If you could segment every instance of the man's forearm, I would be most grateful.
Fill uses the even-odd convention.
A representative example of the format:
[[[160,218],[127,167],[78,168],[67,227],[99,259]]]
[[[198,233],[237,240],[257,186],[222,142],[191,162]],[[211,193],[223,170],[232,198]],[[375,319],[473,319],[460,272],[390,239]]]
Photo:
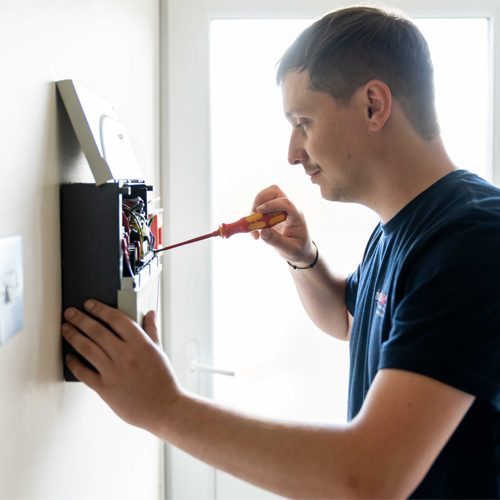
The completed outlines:
[[[176,410],[171,412],[172,418],[154,431],[159,437],[208,464],[255,485],[283,496],[294,498],[353,498],[348,486],[356,483],[349,476],[357,467],[349,468],[349,455],[355,452],[348,426],[335,426],[331,424],[301,424],[269,421],[246,416],[218,406],[210,401],[189,395],[180,397]]]
[[[473,403],[474,396],[420,374],[394,369],[383,369],[378,372],[359,414],[348,424],[275,422],[246,416],[223,408],[210,401],[180,392],[175,400],[165,402],[162,412],[156,412],[156,421],[146,428],[161,438],[210,465],[262,488],[290,498],[311,499],[407,498],[421,482]]]
[[[291,268],[291,273],[301,301],[311,320],[322,330],[332,336],[341,340],[348,340],[348,332],[349,324],[345,299],[346,277],[334,274],[320,255],[317,263],[313,268],[296,271]]]

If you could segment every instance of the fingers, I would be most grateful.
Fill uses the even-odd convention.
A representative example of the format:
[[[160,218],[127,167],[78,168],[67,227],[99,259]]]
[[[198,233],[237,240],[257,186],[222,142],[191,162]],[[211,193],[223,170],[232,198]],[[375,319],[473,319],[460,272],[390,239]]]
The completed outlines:
[[[154,310],[150,310],[145,316],[143,322],[143,329],[149,336],[157,345],[161,345],[161,340],[158,333],[155,320],[156,315]]]
[[[142,331],[138,325],[124,313],[103,303],[96,300],[87,300],[84,305],[86,310],[93,316],[103,321],[124,340],[128,341],[136,339],[140,336]],[[87,316],[82,313],[77,312],[77,321],[81,320],[80,316]],[[76,324],[84,333],[88,333],[85,329],[80,327],[80,324]],[[105,329],[110,334],[109,330]],[[75,324],[73,320],[70,321]]]
[[[275,211],[286,211],[285,208],[280,208],[280,206],[285,206],[290,207],[286,204],[277,200],[287,200],[285,193],[276,185],[273,185],[263,190],[255,197],[254,202],[252,206],[251,212],[255,213],[259,211],[263,213],[267,213]],[[260,231],[252,231],[250,234],[253,239],[258,240],[260,237]],[[269,205],[263,210],[258,210],[258,207],[261,208],[264,203],[269,202],[274,200],[276,201],[274,205]]]
[[[257,212],[257,207],[262,204],[275,199],[280,198],[286,198],[285,194],[277,185],[273,185],[258,193],[254,200],[252,207],[252,212]]]
[[[118,337],[111,332],[102,324],[75,308],[71,308],[64,312],[65,319],[70,323],[86,334],[93,342],[102,348],[106,352],[117,347],[121,341]]]
[[[258,240],[260,235],[259,231],[253,231],[249,233],[254,240]]]
[[[261,191],[256,197],[252,209],[253,212],[259,212],[266,213],[283,211],[287,212],[287,220],[270,229],[263,229],[260,233],[260,238],[275,249],[285,259],[293,263],[300,263],[309,259],[311,255],[315,256],[315,248],[312,242],[303,213],[288,199],[282,190],[278,186],[274,185]],[[256,233],[255,239],[259,239],[258,232],[254,232]]]
[[[83,382],[90,387],[95,390],[97,390],[101,382],[100,375],[92,370],[84,366],[83,363],[74,355],[71,354],[67,355],[65,360],[68,367],[78,380]]]
[[[264,213],[284,211],[287,212],[288,217],[299,217],[301,214],[292,202],[288,199],[283,191],[278,186],[274,185],[263,190],[259,193],[257,195],[252,206],[252,212],[259,212]]]
[[[286,211],[288,217],[298,218],[299,212],[295,205],[287,198],[276,198],[278,199],[271,200],[261,204],[256,207],[258,212],[265,213]]]
[[[73,348],[87,360],[100,372],[112,363],[110,357],[96,344],[92,340],[85,336],[68,323],[64,323],[62,326],[62,336],[70,343]]]
[[[283,236],[276,231],[272,229],[266,228],[261,231],[261,239],[266,243],[272,246],[278,250],[282,249],[287,247],[288,243],[287,242],[287,237]]]

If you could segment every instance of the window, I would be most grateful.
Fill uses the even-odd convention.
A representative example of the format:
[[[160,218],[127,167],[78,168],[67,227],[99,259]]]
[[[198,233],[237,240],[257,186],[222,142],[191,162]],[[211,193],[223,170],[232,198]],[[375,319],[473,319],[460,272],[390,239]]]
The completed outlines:
[[[309,183],[302,167],[289,165],[286,159],[291,126],[283,116],[281,90],[275,85],[275,65],[285,50],[312,20],[245,20],[213,20],[211,26],[211,132],[212,226],[238,219],[248,213],[255,195],[270,184],[277,184],[304,211],[316,243],[333,268],[346,274],[353,271],[360,262],[368,238],[379,218],[366,207],[327,202],[320,198],[319,188]],[[236,378],[214,377],[215,400],[250,412],[287,419],[345,421],[347,409],[348,346],[325,335],[312,324],[303,310],[289,275],[288,266],[270,247],[247,236],[237,236],[228,241],[215,241],[213,247],[213,313],[214,363],[220,366],[230,366],[236,369]],[[455,164],[486,177],[488,133],[488,20],[480,19],[420,19],[416,21],[429,42],[435,68],[436,100],[443,139]],[[464,89],[474,89],[474,103],[464,102]]]

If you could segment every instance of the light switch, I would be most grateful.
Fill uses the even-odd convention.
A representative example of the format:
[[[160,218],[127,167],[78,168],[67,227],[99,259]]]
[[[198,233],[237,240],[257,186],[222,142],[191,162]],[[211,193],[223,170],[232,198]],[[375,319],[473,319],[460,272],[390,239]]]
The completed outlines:
[[[22,330],[24,325],[23,270],[23,249],[21,236],[14,236],[0,239],[0,345],[4,343],[15,334]]]

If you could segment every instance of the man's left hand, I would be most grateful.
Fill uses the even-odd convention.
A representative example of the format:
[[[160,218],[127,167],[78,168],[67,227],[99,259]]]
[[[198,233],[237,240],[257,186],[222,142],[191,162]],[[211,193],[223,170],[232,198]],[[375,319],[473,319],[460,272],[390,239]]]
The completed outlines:
[[[176,380],[169,360],[162,349],[155,322],[155,315],[152,310],[145,316],[143,328],[120,311],[95,300],[90,300],[85,303],[85,308],[92,316],[73,308],[66,310],[64,316],[67,322],[63,324],[62,335],[74,348],[80,354],[94,366],[98,373],[88,368],[74,355],[67,356],[66,363],[76,377],[98,393],[117,415],[130,424],[143,428],[156,434],[160,424],[164,426],[182,392]],[[106,324],[108,328],[94,318],[98,319]]]

